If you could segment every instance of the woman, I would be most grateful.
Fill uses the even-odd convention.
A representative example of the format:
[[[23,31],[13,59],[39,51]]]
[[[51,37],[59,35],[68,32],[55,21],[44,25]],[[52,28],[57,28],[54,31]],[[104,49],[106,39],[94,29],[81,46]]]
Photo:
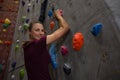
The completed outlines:
[[[42,24],[38,22],[31,23],[29,27],[29,29],[30,41],[26,42],[23,46],[24,52],[25,65],[28,77],[28,80],[51,80],[49,73],[48,65],[49,65],[50,60],[50,56],[46,47],[47,47],[47,45],[55,41],[61,37],[67,32],[68,32],[69,28],[67,23],[61,15],[59,10],[55,10],[55,13],[54,11],[55,16],[57,19],[59,23],[59,27],[60,25],[59,29],[56,30],[56,31],[49,35],[45,35],[45,33],[44,28]]]

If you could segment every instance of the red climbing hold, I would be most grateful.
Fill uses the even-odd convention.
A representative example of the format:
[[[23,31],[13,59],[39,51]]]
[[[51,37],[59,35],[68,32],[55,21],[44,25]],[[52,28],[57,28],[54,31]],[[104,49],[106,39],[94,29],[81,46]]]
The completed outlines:
[[[51,21],[50,24],[50,28],[52,31],[55,25],[54,21]]]
[[[4,1],[5,0],[0,0],[0,3],[3,3]]]
[[[84,41],[84,37],[83,37],[82,33],[77,32],[76,34],[75,32],[75,34],[72,41],[73,41],[73,49],[77,51],[80,50],[80,49],[83,45]]]
[[[59,11],[60,11],[61,16],[63,16],[63,12],[61,8]]]
[[[4,44],[9,45],[11,44],[11,41],[4,41]]]

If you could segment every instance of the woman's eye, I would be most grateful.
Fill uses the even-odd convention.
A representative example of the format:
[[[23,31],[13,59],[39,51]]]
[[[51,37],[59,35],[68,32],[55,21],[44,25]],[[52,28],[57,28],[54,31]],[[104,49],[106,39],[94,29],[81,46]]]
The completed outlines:
[[[40,30],[43,32],[44,32],[44,30]]]
[[[34,30],[37,31],[39,31],[39,29]]]

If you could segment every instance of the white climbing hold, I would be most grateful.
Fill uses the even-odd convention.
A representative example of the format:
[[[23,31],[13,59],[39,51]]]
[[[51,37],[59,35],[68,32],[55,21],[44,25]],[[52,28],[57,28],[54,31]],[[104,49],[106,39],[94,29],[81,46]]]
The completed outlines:
[[[18,30],[21,30],[22,26],[19,26]]]
[[[18,43],[21,41],[19,40],[15,41]]]
[[[13,75],[15,74],[11,75],[11,80],[15,80],[15,75]]]
[[[31,3],[30,4],[29,2],[28,7],[31,7]]]

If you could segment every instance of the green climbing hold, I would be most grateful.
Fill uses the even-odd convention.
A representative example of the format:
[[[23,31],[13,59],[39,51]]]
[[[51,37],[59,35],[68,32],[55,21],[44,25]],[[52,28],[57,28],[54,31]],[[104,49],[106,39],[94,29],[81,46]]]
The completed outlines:
[[[21,69],[19,73],[20,80],[23,80],[25,74],[25,70],[23,69]]]
[[[7,24],[3,24],[3,28],[5,28],[5,29],[9,27],[9,25]]]
[[[23,26],[24,30],[27,30],[29,28],[29,24],[25,23]]]
[[[19,45],[17,44],[15,47],[15,51],[17,51],[19,49]]]
[[[2,64],[0,64],[0,74],[2,71]]]
[[[25,22],[26,20],[26,16],[22,16],[22,22]]]

